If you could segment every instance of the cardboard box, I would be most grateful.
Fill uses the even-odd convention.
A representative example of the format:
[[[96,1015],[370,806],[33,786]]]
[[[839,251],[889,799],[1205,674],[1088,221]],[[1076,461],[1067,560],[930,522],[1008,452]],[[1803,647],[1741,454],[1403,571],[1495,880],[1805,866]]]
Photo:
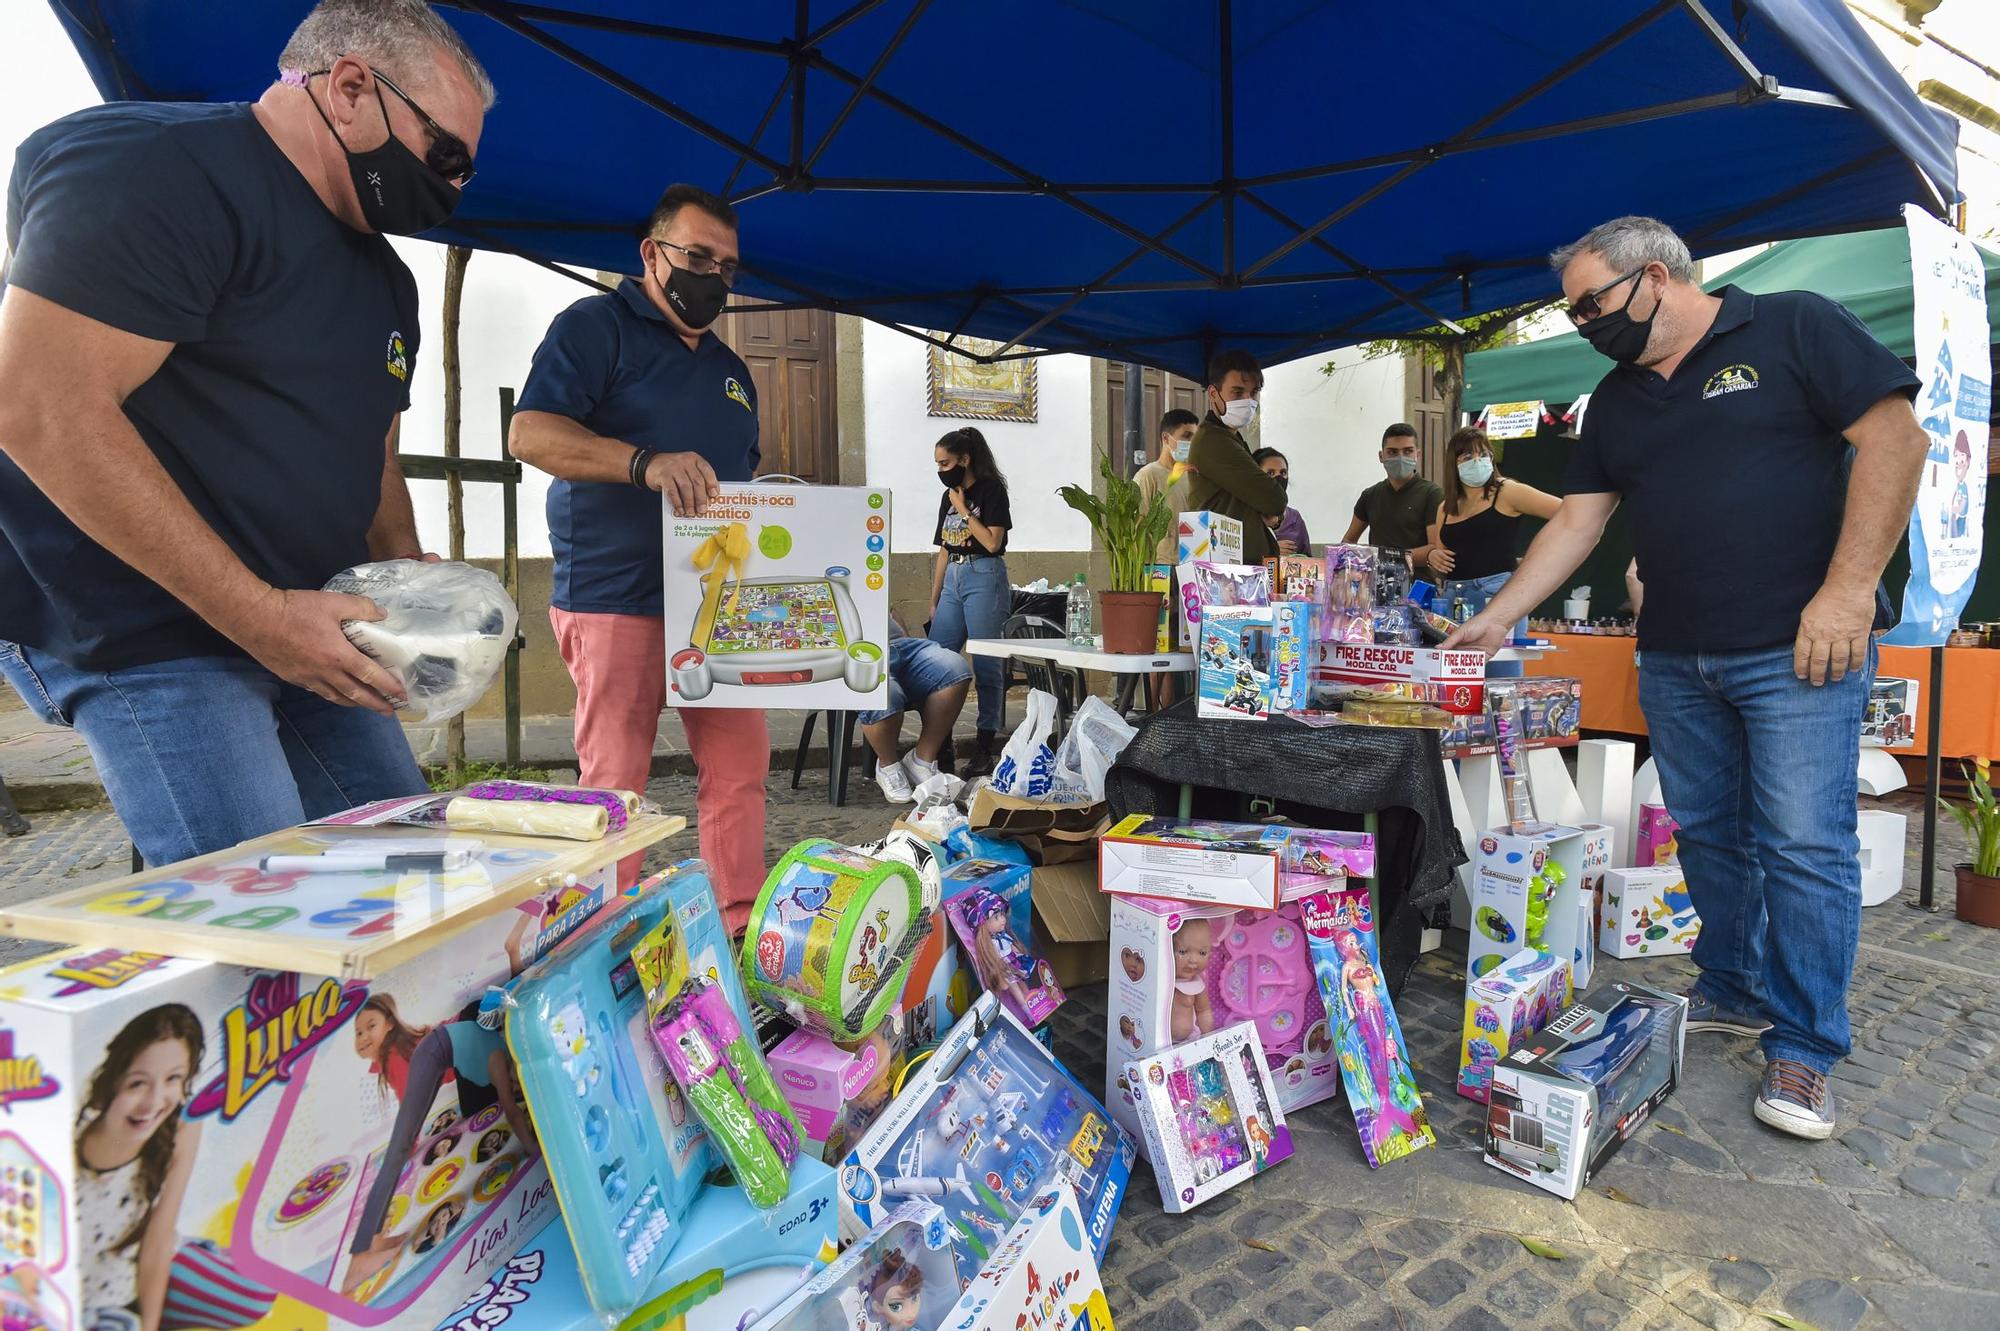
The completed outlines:
[[[1596,988],[1550,1023],[1540,1036],[1495,1064],[1486,1130],[1486,1162],[1559,1196],[1572,1199],[1677,1086],[1681,1068],[1687,1003],[1683,997],[1634,984],[1614,983]]]
[[[367,983],[111,949],[69,950],[9,968],[0,979],[0,1046],[10,1075],[0,1090],[0,1156],[21,1177],[15,1188],[37,1202],[3,1231],[8,1267],[32,1274],[45,1326],[121,1325],[155,1269],[169,1307],[200,1308],[218,1281],[236,1289],[234,1325],[269,1328],[431,1326],[448,1316],[556,1213],[542,1158],[527,1153],[499,1087],[447,1079],[424,1034],[461,1026],[514,1077],[501,1037],[475,1022],[481,998],[598,907],[603,895],[559,886],[470,926],[431,951]],[[163,1177],[150,1185],[140,1163],[147,1151],[163,1161]],[[127,1217],[136,1230],[100,1234],[110,1216]],[[379,1224],[365,1219],[380,1176]]]
[[[1662,805],[1655,803],[1640,804],[1635,840],[1634,867],[1653,867],[1678,864],[1677,839],[1678,823]]]
[[[1096,1257],[1089,1242],[1085,1216],[1077,1192],[1060,1179],[1035,1197],[938,1326],[956,1331],[1113,1331],[1113,1323]]]
[[[1176,819],[1134,813],[1106,831],[1100,839],[1100,890],[1112,894],[1146,896],[1187,903],[1272,909],[1278,904],[1278,869],[1289,829],[1267,825]]]
[[[1467,978],[1482,976],[1526,946],[1538,946],[1558,957],[1571,958],[1578,945],[1583,915],[1581,897],[1585,873],[1585,834],[1581,829],[1557,826],[1525,837],[1500,830],[1486,832],[1480,839],[1474,858]],[[1528,917],[1531,891],[1543,891],[1552,886],[1540,936],[1531,938]],[[1547,871],[1553,864],[1561,876],[1558,882]]]
[[[1570,1006],[1573,994],[1570,963],[1541,950],[1529,948],[1518,952],[1499,967],[1467,983],[1457,1086],[1459,1095],[1485,1103],[1488,1099],[1493,1070],[1498,1061]]]
[[[1177,565],[1204,562],[1224,564],[1241,564],[1243,552],[1243,527],[1239,519],[1207,511],[1178,513],[1177,518]]]
[[[902,1205],[823,1270],[815,1274],[752,1325],[753,1331],[824,1331],[828,1327],[927,1326],[924,1309],[938,1310],[971,1279],[971,1270],[962,1270],[950,1237],[952,1231],[941,1209],[929,1201],[913,1200]]]
[[[967,817],[972,831],[1016,841],[1031,837],[1055,841],[1094,842],[1109,821],[1107,806],[1102,802],[1073,805],[1054,804],[994,792],[990,785],[981,785],[975,792]]]
[[[675,706],[822,709],[878,709],[886,705],[891,497],[885,489],[752,482],[726,484],[699,517],[677,518],[663,498],[661,507],[665,577],[664,616],[670,704]],[[723,537],[746,539],[748,554],[732,566],[714,550]]]
[[[1165,1212],[1182,1213],[1292,1156],[1292,1145],[1255,1025],[1245,1021],[1127,1065],[1124,1080],[1134,1091],[1136,1110]]]
[[[1311,687],[1314,706],[1338,710],[1339,703],[1352,696],[1386,695],[1427,702],[1455,714],[1477,714],[1483,707],[1486,659],[1482,652],[1452,651],[1412,646],[1323,642],[1314,645]]]
[[[1097,889],[1098,866],[1093,858],[1042,866],[1033,870],[1030,883],[1037,923],[1036,939],[1061,984],[1070,988],[1106,980],[1110,968],[1106,944],[1110,931],[1111,898]]]
[[[1205,606],[1199,632],[1198,673],[1198,716],[1222,719],[1265,719],[1271,714],[1303,709],[1308,700],[1306,661],[1311,644],[1313,607],[1303,602],[1285,601],[1263,606]]]
[[[1876,677],[1872,682],[1861,730],[1861,744],[1866,747],[1908,748],[1914,745],[1916,738],[1916,713],[1919,695],[1919,681],[1912,679]]]
[[[1588,988],[1594,976],[1597,942],[1601,929],[1604,878],[1613,861],[1614,829],[1602,824],[1587,823],[1580,826],[1585,835],[1582,850],[1583,875],[1577,901],[1578,917],[1575,947],[1570,958],[1572,987],[1579,991]]]
[[[1674,864],[1650,868],[1610,869],[1605,876],[1603,911],[1598,939],[1600,948],[1615,957],[1690,953],[1701,928],[1681,868]]]
[[[1518,679],[1493,679],[1486,682],[1489,697],[1512,696],[1520,700],[1521,743],[1524,748],[1574,747],[1580,742],[1581,682],[1575,679],[1534,677]],[[1455,716],[1455,726],[1440,737],[1447,758],[1483,756],[1496,752],[1489,713],[1483,710],[1475,714]]]

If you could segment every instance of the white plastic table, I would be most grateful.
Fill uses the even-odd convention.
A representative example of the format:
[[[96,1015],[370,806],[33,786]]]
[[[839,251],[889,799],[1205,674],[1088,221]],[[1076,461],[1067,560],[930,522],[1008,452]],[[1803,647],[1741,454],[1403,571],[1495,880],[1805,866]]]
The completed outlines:
[[[1193,672],[1196,660],[1190,651],[1140,654],[1108,653],[1100,645],[1087,648],[1072,645],[1062,638],[1008,638],[1003,639],[969,639],[963,650],[969,655],[999,658],[1022,657],[1045,660],[1054,665],[1096,671],[1116,675],[1130,675],[1166,672]]]

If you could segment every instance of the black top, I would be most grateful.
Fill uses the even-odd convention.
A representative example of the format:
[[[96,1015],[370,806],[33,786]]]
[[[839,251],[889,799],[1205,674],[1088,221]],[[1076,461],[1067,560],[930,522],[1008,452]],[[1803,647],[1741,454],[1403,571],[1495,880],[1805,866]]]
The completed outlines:
[[[565,416],[599,435],[660,452],[696,452],[707,460],[723,484],[751,480],[760,459],[758,403],[755,385],[743,361],[711,330],[691,350],[646,293],[643,282],[628,279],[611,293],[586,297],[556,316],[536,353],[516,408]],[[663,609],[662,498],[630,483],[574,482],[557,478],[550,485],[546,507],[553,561],[552,605],[579,613],[661,614]]]
[[[161,367],[123,403],[126,416],[193,507],[254,573],[280,589],[316,589],[341,568],[367,560],[366,534],[380,507],[386,436],[408,401],[419,333],[416,283],[383,237],[341,224],[243,105],[120,102],[87,109],[36,131],[19,148],[7,195],[6,237],[14,252],[11,284],[137,337],[176,344]],[[40,648],[81,669],[101,670],[238,650],[165,591],[81,533],[4,454],[0,459],[0,636]]]
[[[948,491],[940,495],[939,516],[933,540],[952,554],[968,554],[975,557],[1005,555],[1008,531],[1003,529],[998,550],[989,550],[974,538],[966,521],[953,506]],[[1007,490],[1005,482],[994,478],[980,478],[967,487],[965,498],[968,510],[986,526],[1007,529],[1012,527]]]
[[[1433,481],[1414,476],[1398,491],[1386,478],[1364,489],[1356,501],[1353,516],[1367,524],[1369,543],[1412,551],[1427,544],[1427,526],[1444,500],[1443,490]]]
[[[1840,532],[1851,449],[1842,432],[1891,393],[1913,397],[1920,381],[1845,308],[1808,291],[1754,295],[1727,285],[1714,325],[1667,380],[1652,371],[1619,365],[1596,387],[1570,463],[1567,493],[1620,493],[1630,514],[1636,552],[1646,582],[1638,642],[1644,651],[1729,651],[1770,647],[1795,640],[1801,611],[1823,583]],[[1887,598],[1877,589],[1877,628],[1891,623]]]
[[[1516,566],[1520,515],[1506,515],[1499,509],[1497,501],[1475,516],[1456,521],[1445,519],[1440,528],[1440,541],[1455,557],[1455,563],[1448,577],[1453,580],[1470,580],[1512,572]]]

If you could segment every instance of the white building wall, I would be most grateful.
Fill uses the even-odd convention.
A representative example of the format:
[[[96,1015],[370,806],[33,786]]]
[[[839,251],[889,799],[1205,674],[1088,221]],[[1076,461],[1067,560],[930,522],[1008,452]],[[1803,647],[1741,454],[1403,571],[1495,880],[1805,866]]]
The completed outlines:
[[[1290,466],[1290,502],[1303,516],[1315,545],[1336,541],[1345,533],[1358,492],[1384,477],[1378,456],[1383,429],[1402,418],[1405,408],[1405,367],[1401,357],[1366,358],[1358,349],[1350,348],[1267,368],[1260,415],[1259,444],[1283,451]],[[1320,371],[1330,360],[1335,368],[1329,375]]]
[[[1070,354],[1039,359],[1036,422],[978,422],[1008,482],[1012,520],[1010,550],[1077,550],[1090,548],[1089,524],[1057,498],[1056,487],[1069,481],[1088,486],[1093,473],[1090,360]],[[892,551],[913,554],[931,549],[939,493],[932,448],[944,433],[970,422],[927,415],[926,343],[873,323],[864,325],[862,361],[867,484],[893,490],[896,506]]]

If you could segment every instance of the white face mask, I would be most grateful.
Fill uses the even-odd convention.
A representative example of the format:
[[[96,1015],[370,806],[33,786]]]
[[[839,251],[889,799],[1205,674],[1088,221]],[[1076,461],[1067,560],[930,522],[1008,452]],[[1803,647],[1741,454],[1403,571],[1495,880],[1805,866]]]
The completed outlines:
[[[1174,439],[1171,444],[1171,455],[1176,462],[1183,463],[1187,462],[1190,455],[1192,436]]]
[[[1254,398],[1245,398],[1231,401],[1225,404],[1224,409],[1220,414],[1220,419],[1231,429],[1240,431],[1249,427],[1256,417],[1258,409],[1258,400]]]
[[[1458,475],[1465,486],[1471,489],[1483,488],[1490,480],[1494,470],[1492,459],[1488,457],[1474,457],[1460,462],[1457,467]]]

